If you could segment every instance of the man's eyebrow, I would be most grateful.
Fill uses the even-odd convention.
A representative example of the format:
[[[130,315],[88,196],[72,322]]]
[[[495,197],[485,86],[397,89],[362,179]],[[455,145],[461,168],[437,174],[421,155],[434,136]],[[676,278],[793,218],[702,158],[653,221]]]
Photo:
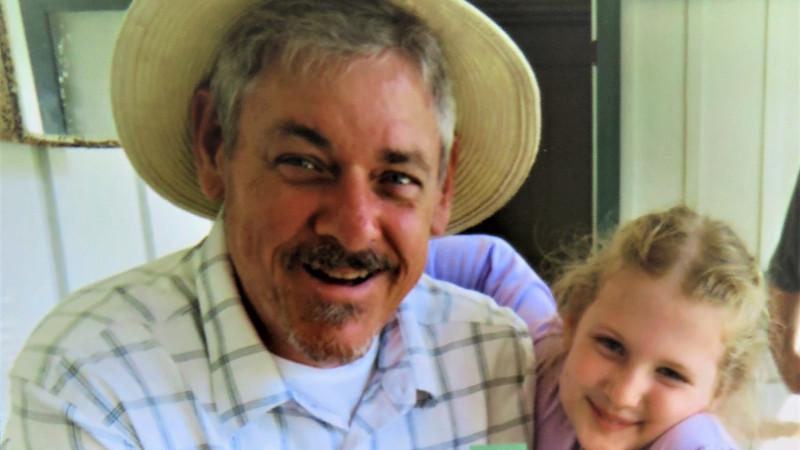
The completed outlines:
[[[410,164],[418,167],[428,173],[431,169],[430,165],[424,157],[422,152],[417,150],[411,150],[385,149],[383,152],[382,157],[385,162],[389,164]]]
[[[298,137],[307,141],[314,146],[324,150],[330,150],[331,146],[329,140],[316,130],[310,127],[294,121],[292,120],[287,120],[278,125],[277,129],[279,134],[286,136],[293,136]]]

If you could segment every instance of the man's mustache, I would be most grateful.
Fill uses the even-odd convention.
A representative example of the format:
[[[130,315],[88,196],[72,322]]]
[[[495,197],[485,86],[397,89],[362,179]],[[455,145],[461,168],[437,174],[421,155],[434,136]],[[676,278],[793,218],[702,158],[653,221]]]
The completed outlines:
[[[290,269],[295,269],[303,265],[314,265],[323,270],[333,270],[345,268],[367,271],[371,273],[385,270],[390,271],[395,269],[396,265],[387,256],[383,255],[372,249],[367,249],[356,252],[349,252],[333,237],[325,236],[310,242],[304,243],[294,248],[287,256],[285,260],[285,268]]]

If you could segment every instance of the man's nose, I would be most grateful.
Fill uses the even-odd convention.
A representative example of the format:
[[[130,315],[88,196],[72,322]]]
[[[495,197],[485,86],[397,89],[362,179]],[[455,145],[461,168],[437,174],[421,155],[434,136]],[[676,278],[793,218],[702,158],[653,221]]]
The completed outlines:
[[[371,186],[368,177],[349,175],[341,178],[323,194],[324,198],[323,204],[321,209],[315,218],[314,229],[318,235],[325,235],[333,237],[349,251],[358,251],[367,249],[380,235],[379,217],[380,213],[380,199]]]
[[[618,408],[633,408],[640,405],[650,388],[650,378],[645,371],[637,368],[623,367],[614,372],[606,381],[605,392],[612,405]]]

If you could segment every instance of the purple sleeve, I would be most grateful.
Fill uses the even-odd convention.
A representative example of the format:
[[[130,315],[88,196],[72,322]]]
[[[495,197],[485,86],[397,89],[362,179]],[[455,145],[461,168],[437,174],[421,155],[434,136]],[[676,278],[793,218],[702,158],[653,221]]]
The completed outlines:
[[[499,238],[486,235],[452,235],[431,240],[425,272],[431,276],[463,287],[481,292],[493,298],[498,304],[511,308],[526,322],[532,336],[536,337],[546,331],[546,323],[556,315],[555,301],[549,288],[518,253],[505,241]]]
[[[705,413],[700,413],[689,417],[668,430],[651,445],[648,450],[736,450],[740,449],[715,416]]]
[[[533,450],[571,450],[576,448],[577,439],[571,424],[562,407],[559,396],[559,377],[563,368],[563,330],[560,320],[552,320],[549,331],[534,339],[534,352],[536,359],[536,387],[534,417],[534,445]]]

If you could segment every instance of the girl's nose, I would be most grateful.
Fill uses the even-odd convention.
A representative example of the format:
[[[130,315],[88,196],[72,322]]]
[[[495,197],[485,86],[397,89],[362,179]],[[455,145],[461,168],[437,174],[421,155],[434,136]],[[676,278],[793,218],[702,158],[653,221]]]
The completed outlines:
[[[634,408],[639,406],[649,390],[650,384],[649,378],[645,372],[629,368],[621,368],[608,379],[605,388],[605,392],[609,400],[615,407],[622,408]]]

